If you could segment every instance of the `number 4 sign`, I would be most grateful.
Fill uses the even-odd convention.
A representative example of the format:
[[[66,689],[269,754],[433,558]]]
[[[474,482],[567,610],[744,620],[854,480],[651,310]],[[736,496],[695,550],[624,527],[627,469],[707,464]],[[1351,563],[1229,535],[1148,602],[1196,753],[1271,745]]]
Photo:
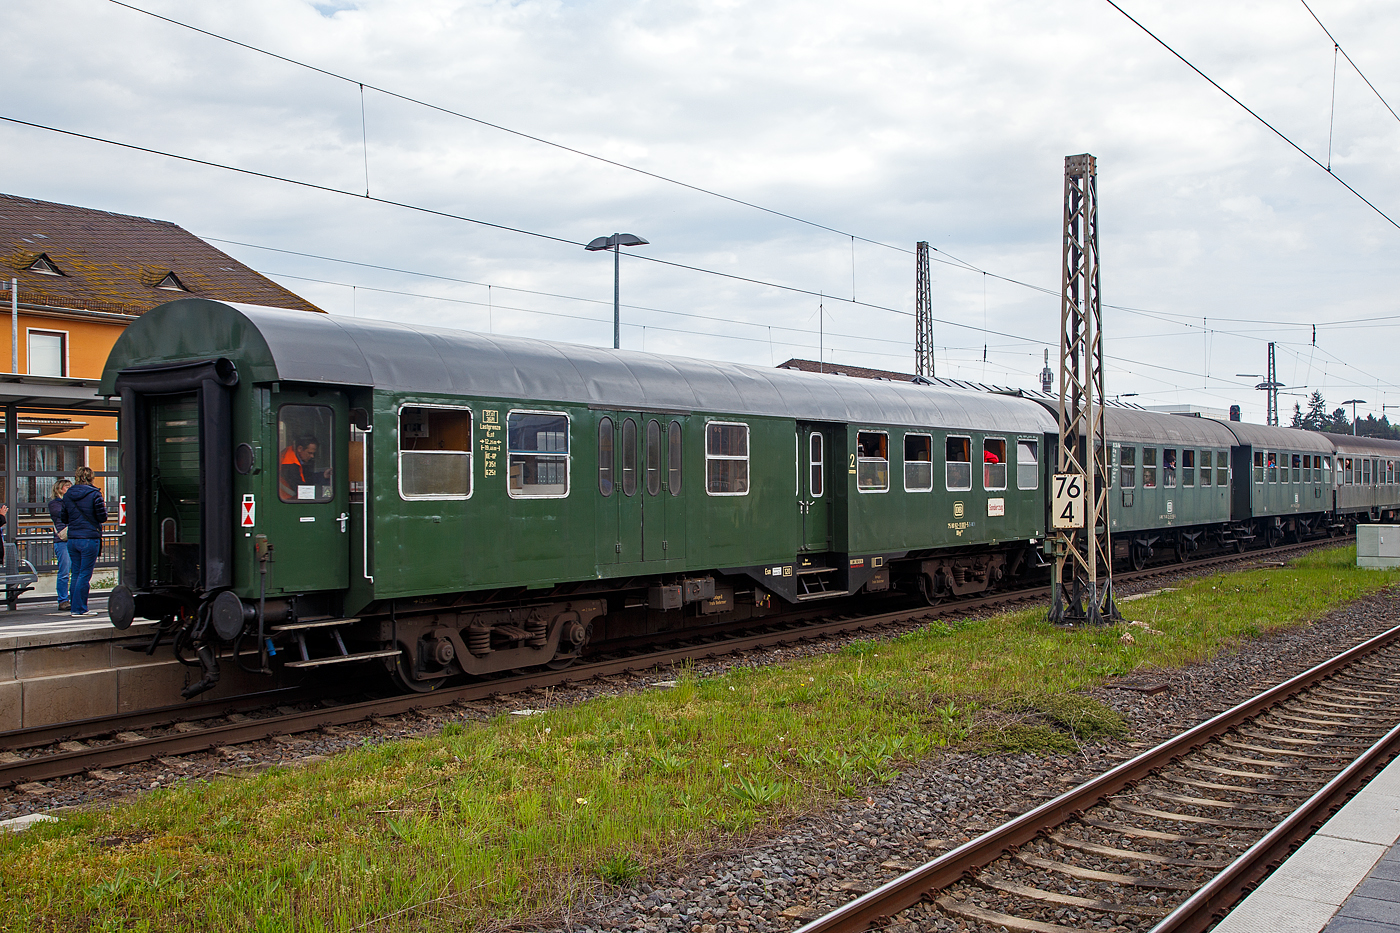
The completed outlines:
[[[1055,474],[1052,479],[1051,527],[1055,529],[1065,529],[1084,528],[1087,509],[1085,491],[1085,478],[1083,474]]]

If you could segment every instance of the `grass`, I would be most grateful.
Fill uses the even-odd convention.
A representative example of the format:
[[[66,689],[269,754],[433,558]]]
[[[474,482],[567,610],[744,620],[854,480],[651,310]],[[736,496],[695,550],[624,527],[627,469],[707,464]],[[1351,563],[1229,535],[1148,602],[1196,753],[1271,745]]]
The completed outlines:
[[[1056,751],[1124,733],[1117,716],[1079,692],[1112,676],[1206,659],[1269,630],[1308,623],[1338,605],[1400,580],[1400,573],[1355,570],[1353,549],[1311,555],[1286,568],[1216,576],[1125,606],[1127,615],[1147,625],[1072,631],[1048,626],[1041,610],[932,626],[888,641],[857,643],[833,654],[787,665],[700,678],[685,670],[673,689],[590,702],[526,718],[504,716],[487,724],[453,724],[434,737],[361,747],[318,764],[157,790],[131,804],[81,812],[0,840],[0,927],[16,930],[464,930],[552,911],[603,885],[629,885],[657,863],[695,851],[724,836],[768,826],[894,778],[902,768],[952,744],[985,752]]]

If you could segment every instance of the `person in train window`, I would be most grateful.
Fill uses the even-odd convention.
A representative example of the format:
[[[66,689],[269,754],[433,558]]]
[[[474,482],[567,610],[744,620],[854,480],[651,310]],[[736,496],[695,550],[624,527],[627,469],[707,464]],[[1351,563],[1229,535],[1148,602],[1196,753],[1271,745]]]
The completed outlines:
[[[997,464],[1001,462],[998,455],[987,449],[984,453],[984,463],[991,464]]]
[[[283,502],[317,498],[315,487],[316,483],[329,483],[331,479],[331,468],[316,472],[312,470],[319,447],[315,435],[303,434],[284,450],[279,461],[279,493]],[[309,490],[309,494],[304,494],[302,490]]]
[[[1170,450],[1165,451],[1164,462],[1164,466],[1166,482],[1167,486],[1176,486],[1176,470],[1177,466],[1175,450]]]

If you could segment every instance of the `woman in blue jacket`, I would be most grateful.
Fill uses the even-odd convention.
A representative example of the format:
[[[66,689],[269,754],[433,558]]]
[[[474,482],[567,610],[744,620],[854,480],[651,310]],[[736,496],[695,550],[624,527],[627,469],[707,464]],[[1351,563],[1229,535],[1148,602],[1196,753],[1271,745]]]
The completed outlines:
[[[93,485],[94,471],[85,465],[76,471],[76,483],[63,497],[60,516],[68,531],[68,548],[72,564],[72,583],[70,597],[70,609],[73,616],[88,615],[88,600],[91,577],[101,546],[102,525],[107,520],[107,512],[101,492]]]
[[[66,538],[60,539],[59,534],[65,527],[61,514],[63,496],[73,484],[67,478],[60,478],[52,487],[50,500],[48,506],[54,526],[54,550],[57,563],[56,592],[59,610],[70,610],[71,561]]]

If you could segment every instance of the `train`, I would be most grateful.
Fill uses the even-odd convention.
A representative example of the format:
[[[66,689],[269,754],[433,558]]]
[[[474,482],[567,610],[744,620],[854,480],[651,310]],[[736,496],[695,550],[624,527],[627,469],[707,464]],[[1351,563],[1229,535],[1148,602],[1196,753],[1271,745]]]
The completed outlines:
[[[1057,446],[1055,403],[1049,396],[924,380],[924,384],[848,378],[187,298],[154,308],[124,330],[105,365],[101,391],[120,397],[121,576],[108,601],[112,624],[124,630],[138,617],[157,621],[179,659],[201,673],[182,693],[192,698],[218,682],[220,658],[253,671],[383,668],[402,690],[429,691],[453,680],[518,669],[567,667],[603,643],[659,641],[701,628],[814,609],[842,598],[918,594],[930,602],[993,590],[1047,565],[1048,492]],[[1184,560],[1200,548],[1249,548],[1343,530],[1358,522],[1392,520],[1400,509],[1399,443],[1116,408],[1107,410],[1110,522],[1118,558],[1138,567],[1163,548]]]

